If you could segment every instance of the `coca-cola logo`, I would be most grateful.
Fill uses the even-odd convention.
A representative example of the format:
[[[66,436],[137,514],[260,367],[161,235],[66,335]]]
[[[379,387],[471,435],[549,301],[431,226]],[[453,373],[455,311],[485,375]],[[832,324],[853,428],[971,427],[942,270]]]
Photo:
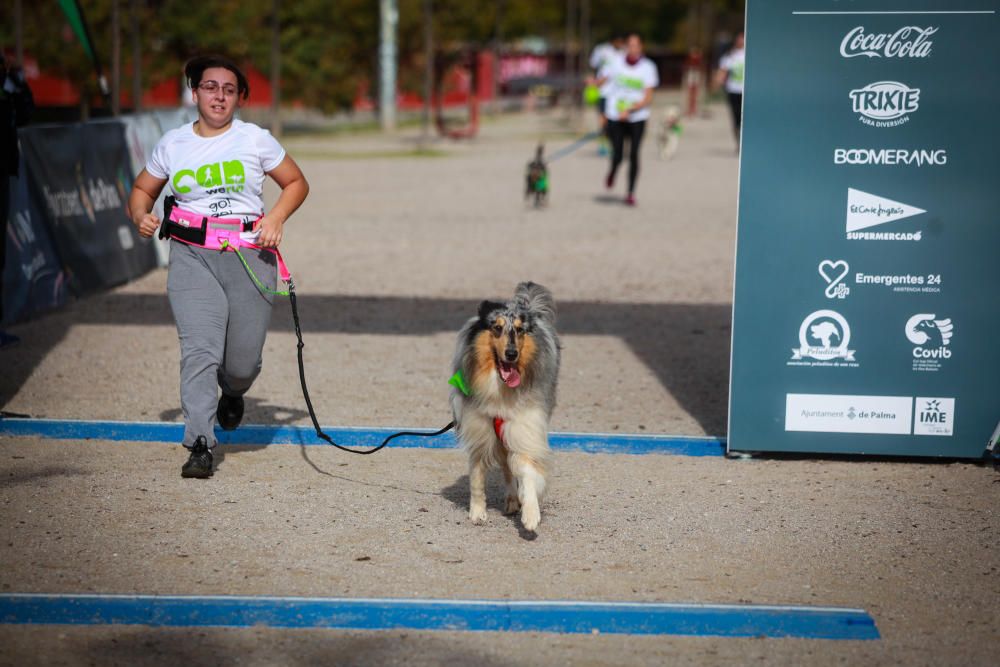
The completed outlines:
[[[930,55],[933,42],[928,38],[937,32],[938,27],[905,26],[892,33],[866,33],[863,26],[858,26],[847,33],[841,43],[840,52],[843,57],[850,58],[864,55],[870,58],[924,58]]]

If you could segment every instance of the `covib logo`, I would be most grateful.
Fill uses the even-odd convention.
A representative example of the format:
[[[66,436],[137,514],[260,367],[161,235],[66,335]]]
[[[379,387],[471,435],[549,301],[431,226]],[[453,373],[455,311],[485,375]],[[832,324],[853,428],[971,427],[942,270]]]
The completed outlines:
[[[913,361],[913,370],[922,371],[936,371],[940,369],[942,360],[950,359],[953,355],[950,346],[954,331],[954,326],[950,318],[939,319],[935,314],[920,313],[910,317],[905,326],[905,334],[907,338],[914,346],[912,351]]]

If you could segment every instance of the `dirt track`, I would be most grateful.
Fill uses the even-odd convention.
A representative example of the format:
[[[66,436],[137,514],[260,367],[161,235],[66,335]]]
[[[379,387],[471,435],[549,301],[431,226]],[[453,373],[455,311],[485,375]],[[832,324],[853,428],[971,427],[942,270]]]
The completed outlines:
[[[515,521],[500,516],[498,479],[492,479],[489,525],[475,528],[464,519],[468,494],[463,458],[457,451],[390,451],[365,459],[314,447],[232,448],[208,483],[178,478],[184,454],[176,445],[0,439],[2,592],[68,592],[613,600],[833,605],[865,608],[875,617],[883,639],[872,642],[431,633],[244,630],[182,630],[0,626],[0,663],[199,664],[609,664],[720,663],[991,664],[1000,649],[995,623],[1000,607],[1000,474],[972,464],[791,459],[733,461],[717,458],[559,454],[538,540],[524,540]],[[287,141],[314,189],[289,227],[283,249],[298,282],[311,387],[324,425],[436,427],[448,421],[446,378],[455,332],[481,299],[508,296],[516,282],[529,278],[550,286],[559,304],[564,363],[553,431],[725,435],[736,162],[722,107],[710,118],[686,122],[680,152],[672,162],[656,159],[654,128],[647,139],[636,210],[623,207],[603,190],[603,162],[590,146],[552,165],[553,198],[547,210],[531,210],[521,203],[521,174],[541,135],[552,151],[573,140],[556,115],[523,115],[490,122],[472,144],[437,144],[441,157],[394,157],[413,145],[415,132]],[[36,417],[177,421],[177,337],[165,297],[165,271],[14,329],[24,343],[0,354],[0,407]],[[246,423],[307,423],[299,390],[290,313],[284,304],[275,310],[262,374],[249,397]]]

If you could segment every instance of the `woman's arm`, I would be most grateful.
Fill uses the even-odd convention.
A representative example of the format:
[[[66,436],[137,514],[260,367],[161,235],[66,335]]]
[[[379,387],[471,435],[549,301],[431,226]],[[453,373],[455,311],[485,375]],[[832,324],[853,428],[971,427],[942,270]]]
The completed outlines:
[[[261,231],[258,243],[261,247],[277,247],[282,239],[283,224],[299,207],[305,199],[309,191],[309,186],[301,170],[292,158],[286,155],[280,164],[268,174],[282,190],[278,200],[272,208],[261,220],[259,227]]]
[[[628,115],[630,115],[641,109],[650,105],[653,97],[653,88],[646,88],[645,90],[643,99],[629,107],[626,111]]]
[[[128,200],[128,210],[131,221],[138,229],[140,235],[146,238],[152,237],[160,224],[160,220],[151,213],[152,208],[167,180],[156,178],[143,169],[136,178]]]
[[[729,73],[728,69],[724,68],[720,66],[716,71],[712,83],[712,90],[719,90],[725,83]]]

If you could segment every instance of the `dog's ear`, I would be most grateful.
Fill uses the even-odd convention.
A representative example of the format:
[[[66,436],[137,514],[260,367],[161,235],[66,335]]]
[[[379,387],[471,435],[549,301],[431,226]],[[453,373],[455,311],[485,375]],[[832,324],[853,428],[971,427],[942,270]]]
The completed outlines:
[[[479,309],[479,317],[482,322],[488,323],[489,315],[493,312],[504,308],[506,304],[498,302],[486,300],[481,302]]]
[[[515,290],[514,301],[518,309],[528,312],[533,318],[543,319],[554,325],[556,320],[555,304],[551,292],[543,286],[529,281],[520,283]]]

